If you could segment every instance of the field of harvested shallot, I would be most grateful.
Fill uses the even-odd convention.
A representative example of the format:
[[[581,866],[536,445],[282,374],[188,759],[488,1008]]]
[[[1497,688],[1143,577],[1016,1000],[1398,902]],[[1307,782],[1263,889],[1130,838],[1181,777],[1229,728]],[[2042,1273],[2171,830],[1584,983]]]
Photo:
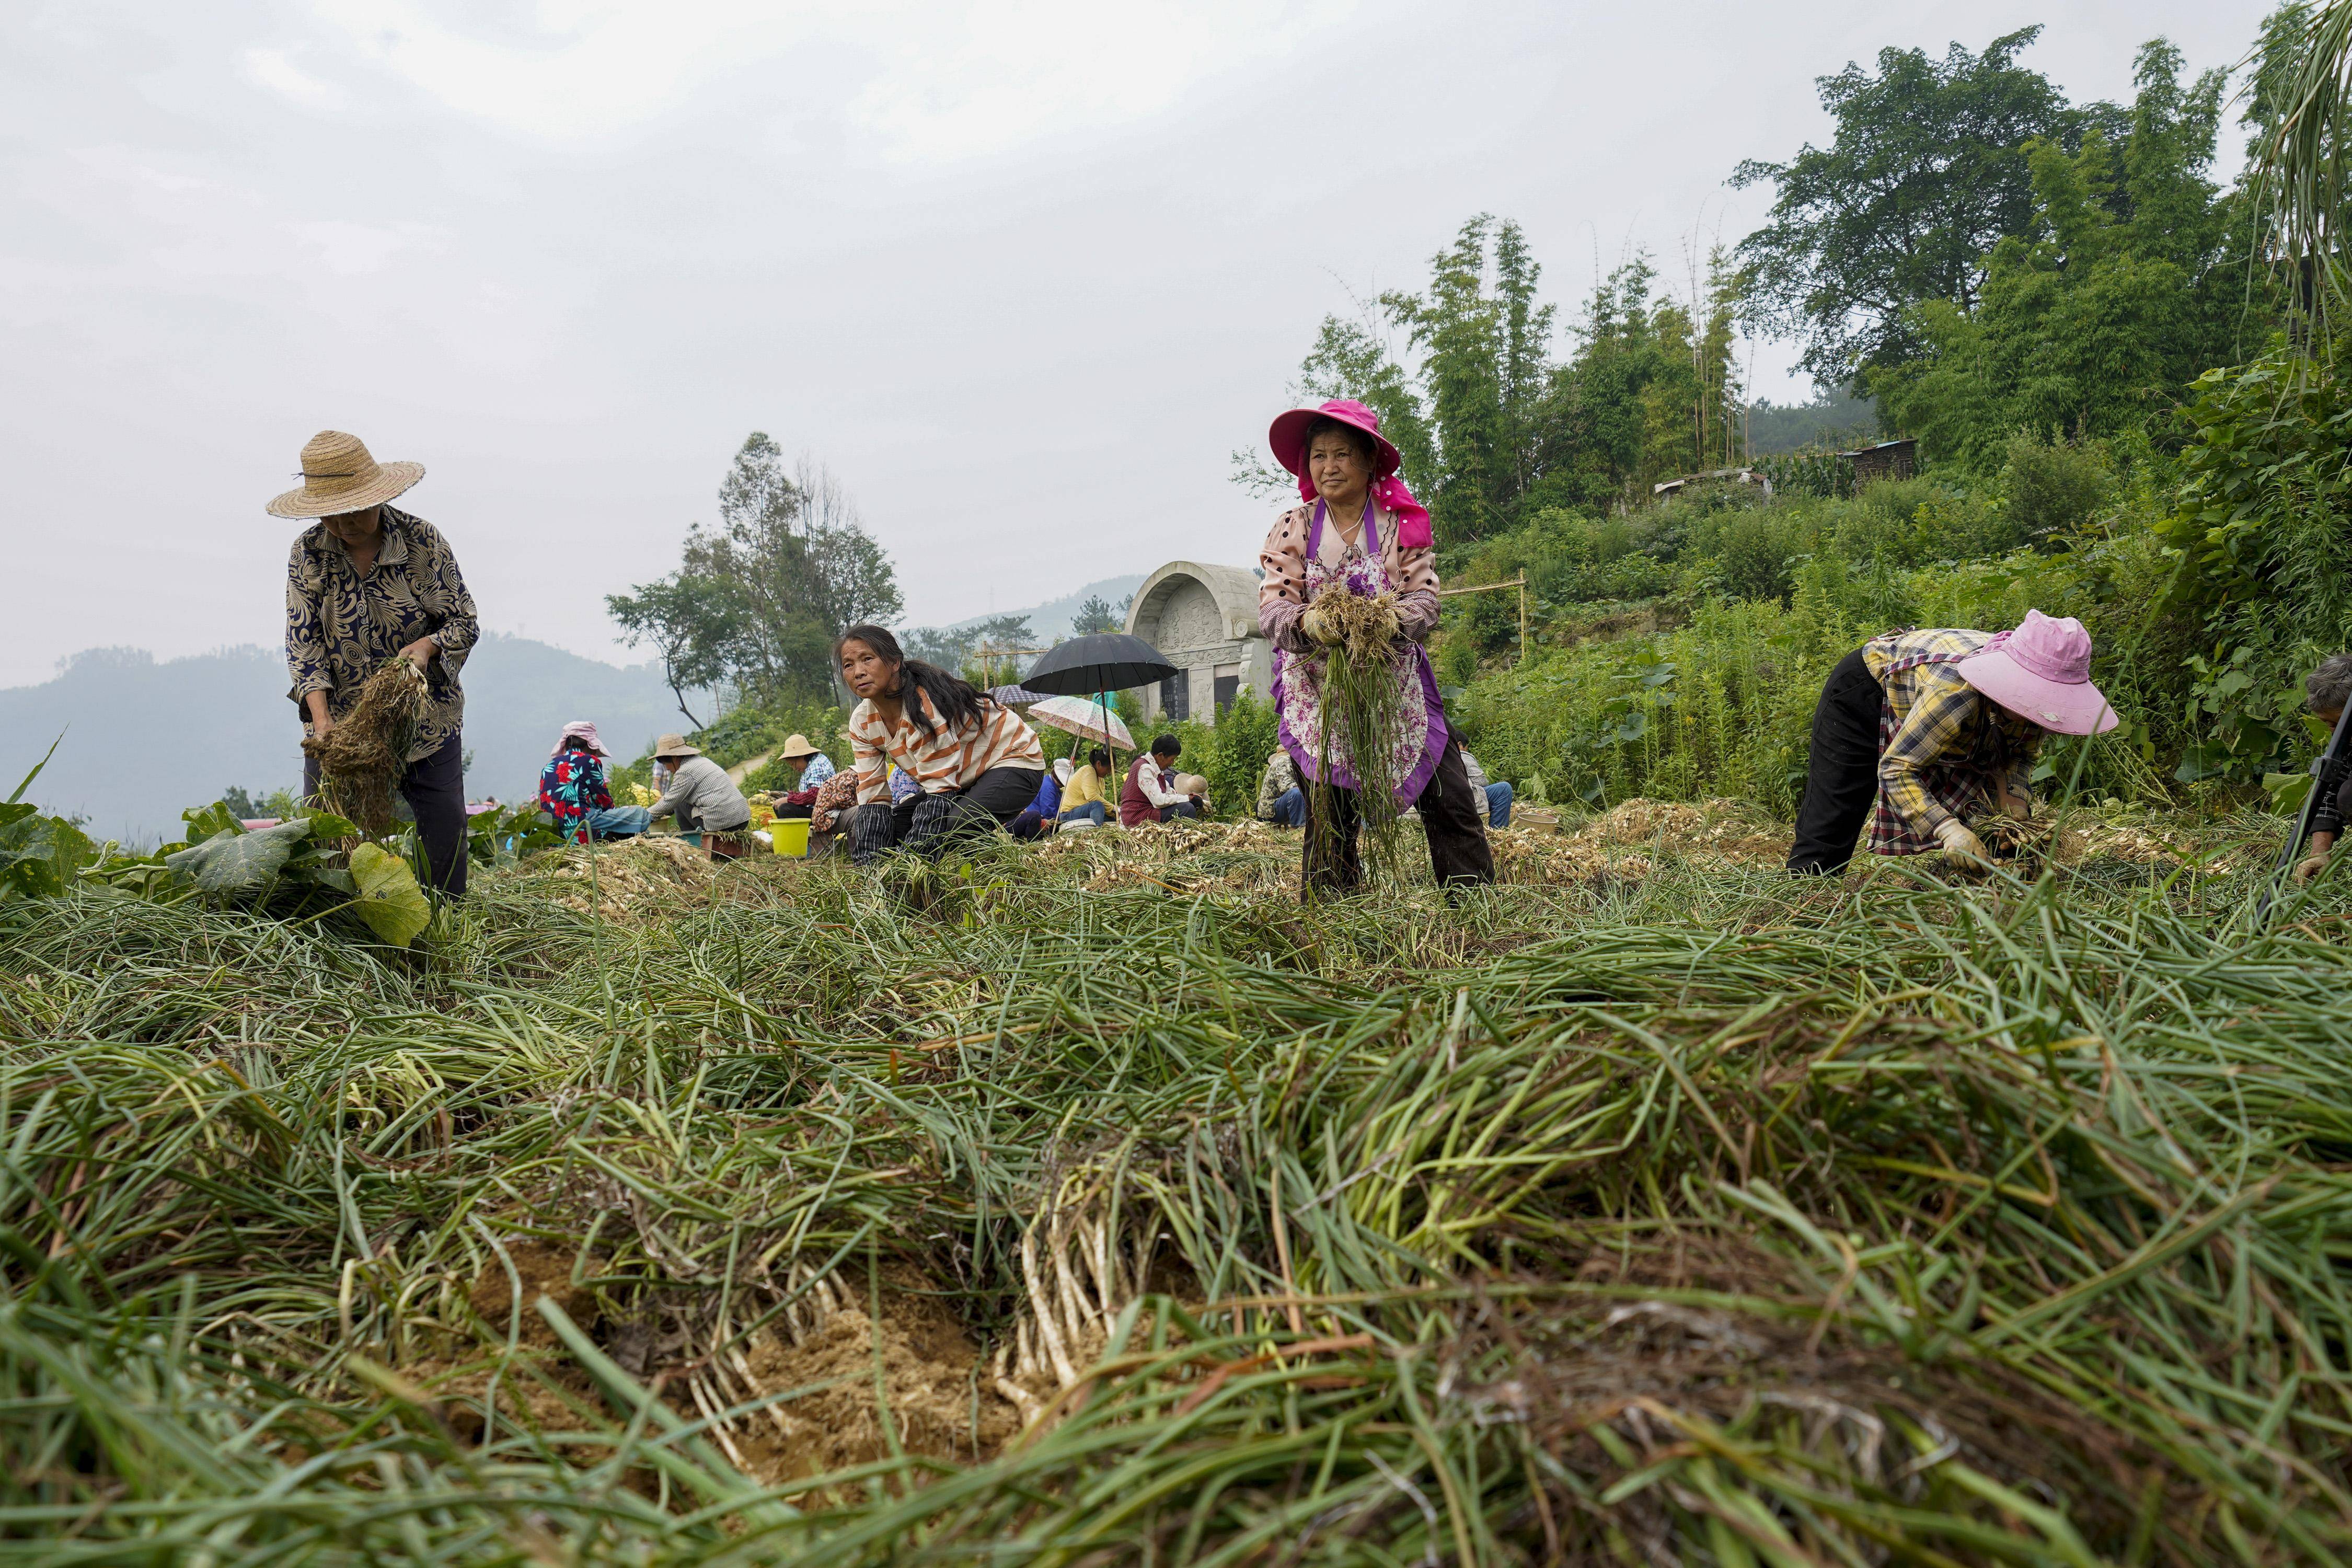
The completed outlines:
[[[110,1563],[2326,1563],[2352,1548],[2352,1019],[2335,879],[2253,919],[2275,821],[2074,820],[2013,873],[1961,888],[1897,867],[1830,885],[1781,879],[1785,830],[1731,806],[1632,804],[1564,831],[1503,836],[1504,886],[1451,907],[1423,885],[1310,912],[1297,904],[1296,838],[1252,826],[1100,833],[927,869],[703,861],[659,844],[550,852],[479,876],[474,898],[409,952],[310,923],[89,888],[0,910],[0,1562]]]

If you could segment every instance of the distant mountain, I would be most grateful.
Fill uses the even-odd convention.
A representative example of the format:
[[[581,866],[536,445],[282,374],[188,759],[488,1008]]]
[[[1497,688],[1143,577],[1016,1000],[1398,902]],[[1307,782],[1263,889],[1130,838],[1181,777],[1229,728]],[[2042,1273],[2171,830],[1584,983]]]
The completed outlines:
[[[1042,646],[1072,634],[1072,624],[1082,603],[1089,596],[1098,595],[1116,608],[1145,581],[1146,574],[1135,574],[1093,582],[1065,596],[1024,609],[994,613],[1025,616]],[[981,616],[956,622],[942,629],[960,630],[977,626],[992,616]]]
[[[62,732],[55,757],[26,795],[46,809],[84,816],[96,837],[152,843],[177,827],[182,808],[210,802],[233,784],[257,795],[299,784],[299,721],[289,700],[283,658],[276,649],[245,647],[160,662],[143,650],[108,647],[75,655],[47,683],[0,689],[0,798],[12,789]],[[477,647],[465,668],[469,794],[515,802],[535,794],[538,771],[563,722],[592,719],[616,756],[634,758],[661,732],[686,727],[655,663],[618,668],[527,638],[490,634]]]

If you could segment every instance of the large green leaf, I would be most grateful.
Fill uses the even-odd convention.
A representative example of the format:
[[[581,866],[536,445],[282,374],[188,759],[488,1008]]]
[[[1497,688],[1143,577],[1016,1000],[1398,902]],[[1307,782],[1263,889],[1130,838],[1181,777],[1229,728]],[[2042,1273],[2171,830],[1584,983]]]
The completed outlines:
[[[341,816],[324,810],[305,807],[302,813],[302,818],[310,824],[313,836],[320,840],[361,837],[362,831],[358,825]]]
[[[432,910],[407,862],[373,843],[362,843],[352,852],[350,870],[360,894],[352,906],[381,940],[396,946],[406,946],[427,927]]]
[[[299,818],[252,833],[225,831],[165,858],[164,865],[176,875],[189,879],[203,892],[225,897],[261,892],[276,881],[297,845],[310,835],[311,824]]]

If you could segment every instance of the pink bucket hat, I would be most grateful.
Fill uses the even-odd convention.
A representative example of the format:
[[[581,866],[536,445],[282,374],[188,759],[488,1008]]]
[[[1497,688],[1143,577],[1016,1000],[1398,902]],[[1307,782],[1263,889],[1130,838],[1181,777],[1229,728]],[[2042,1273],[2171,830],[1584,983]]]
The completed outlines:
[[[1307,428],[1318,418],[1328,418],[1361,430],[1372,437],[1378,449],[1376,478],[1395,474],[1402,461],[1398,448],[1379,431],[1379,414],[1362,403],[1347,399],[1335,399],[1314,407],[1295,408],[1279,415],[1271,425],[1268,440],[1275,458],[1287,471],[1301,476],[1305,463]]]
[[[1329,418],[1370,435],[1378,449],[1371,494],[1399,518],[1398,542],[1404,549],[1427,549],[1433,542],[1430,515],[1408,489],[1401,474],[1402,457],[1398,448],[1380,432],[1378,413],[1359,401],[1337,398],[1314,407],[1295,408],[1276,416],[1269,429],[1269,443],[1276,459],[1297,478],[1302,500],[1317,501],[1318,490],[1306,470],[1307,431],[1318,418]]]
[[[2003,708],[2057,733],[2083,735],[2110,731],[2120,721],[2110,703],[2088,678],[2093,642],[2079,619],[2051,618],[2031,608],[2016,629],[1996,636],[1977,654],[1958,661],[1956,668],[1970,686]]]
[[[551,752],[551,757],[563,751],[565,742],[576,739],[583,742],[587,749],[601,756],[608,754],[601,742],[596,727],[593,721],[573,721],[564,726],[556,746]]]

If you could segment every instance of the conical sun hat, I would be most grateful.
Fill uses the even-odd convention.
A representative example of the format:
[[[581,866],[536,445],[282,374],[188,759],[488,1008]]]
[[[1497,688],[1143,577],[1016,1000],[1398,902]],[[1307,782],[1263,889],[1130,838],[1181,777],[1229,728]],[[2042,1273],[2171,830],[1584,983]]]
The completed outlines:
[[[423,479],[424,465],[413,462],[377,463],[360,438],[343,432],[330,430],[319,432],[302,448],[300,458],[301,488],[283,493],[266,504],[270,515],[291,519],[320,518],[364,510],[397,497]]]

